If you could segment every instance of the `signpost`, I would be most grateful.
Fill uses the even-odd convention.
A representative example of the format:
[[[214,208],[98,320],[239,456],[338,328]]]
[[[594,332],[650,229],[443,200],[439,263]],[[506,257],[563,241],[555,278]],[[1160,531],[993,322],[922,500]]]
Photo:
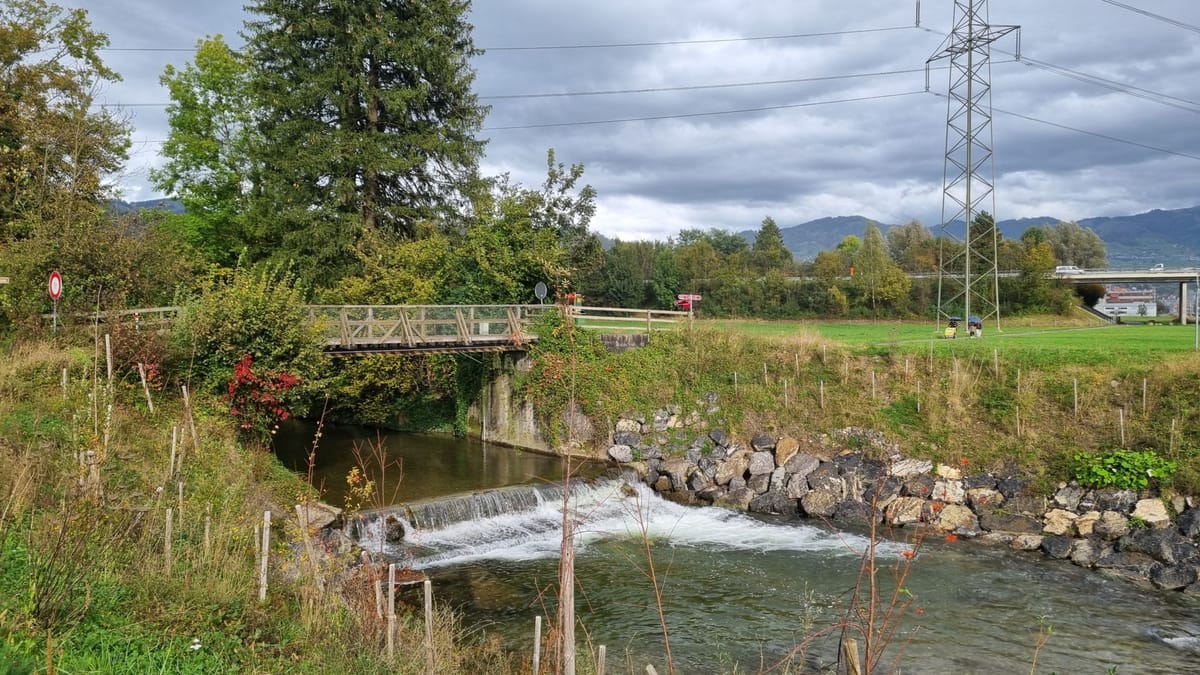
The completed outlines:
[[[57,303],[63,289],[62,278],[59,272],[56,270],[49,275],[48,286],[49,293],[53,301],[53,312],[52,316],[53,324],[53,333],[57,334]]]
[[[681,293],[677,295],[677,302],[676,304],[682,307],[686,307],[689,313],[693,311],[695,302],[702,300],[702,295],[698,294]]]

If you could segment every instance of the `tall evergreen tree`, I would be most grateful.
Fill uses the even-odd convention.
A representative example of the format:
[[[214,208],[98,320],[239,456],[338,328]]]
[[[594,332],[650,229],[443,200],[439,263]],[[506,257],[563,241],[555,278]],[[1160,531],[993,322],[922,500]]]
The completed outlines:
[[[258,0],[247,9],[259,18],[247,22],[246,38],[255,69],[251,91],[263,110],[259,124],[263,178],[254,195],[257,253],[304,259],[306,268],[319,270],[318,282],[330,282],[352,268],[355,248],[366,230],[412,236],[422,220],[460,229],[459,219],[478,180],[476,168],[484,146],[475,136],[487,112],[471,89],[474,77],[468,58],[477,53],[466,17],[471,2],[462,0]]]
[[[792,252],[785,246],[780,228],[770,216],[764,218],[755,239],[752,249],[754,264],[758,267],[759,271],[780,270],[792,262]]]

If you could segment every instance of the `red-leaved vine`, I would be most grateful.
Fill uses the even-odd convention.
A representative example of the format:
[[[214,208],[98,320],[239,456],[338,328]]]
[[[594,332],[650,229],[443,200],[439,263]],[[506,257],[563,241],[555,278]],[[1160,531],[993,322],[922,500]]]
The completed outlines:
[[[236,364],[233,375],[229,381],[225,399],[242,433],[249,435],[262,434],[273,434],[278,428],[279,423],[291,416],[284,400],[287,391],[300,384],[300,378],[285,371],[274,373],[256,373],[253,368],[253,355],[247,354]]]

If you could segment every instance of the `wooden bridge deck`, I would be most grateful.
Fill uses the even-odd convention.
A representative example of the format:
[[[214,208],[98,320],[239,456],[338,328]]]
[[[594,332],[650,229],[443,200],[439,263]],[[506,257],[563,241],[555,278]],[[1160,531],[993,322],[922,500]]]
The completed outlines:
[[[421,305],[311,305],[307,307],[309,320],[317,325],[325,341],[327,353],[335,356],[372,353],[423,352],[476,352],[521,350],[538,337],[529,332],[531,322],[548,308],[543,305],[485,305],[443,306]]]
[[[559,310],[558,305],[307,305],[307,320],[317,327],[329,356],[345,356],[381,353],[491,352],[524,350],[539,337],[530,331],[535,320],[546,312]],[[582,327],[609,332],[649,332],[670,327],[676,322],[690,317],[689,312],[573,306],[567,309]],[[109,321],[135,322],[139,327],[158,328],[175,321],[181,312],[180,307],[157,307],[103,312],[88,318]]]

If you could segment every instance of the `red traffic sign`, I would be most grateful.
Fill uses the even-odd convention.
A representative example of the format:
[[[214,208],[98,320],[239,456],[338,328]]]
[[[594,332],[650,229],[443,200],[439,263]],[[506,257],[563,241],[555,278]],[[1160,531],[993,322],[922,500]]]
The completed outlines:
[[[63,286],[62,285],[62,277],[58,271],[54,271],[49,275],[48,285],[49,293],[52,299],[57,300],[61,295]]]
[[[677,297],[678,300],[691,301],[693,302],[702,300],[702,296],[699,294],[678,294]]]

